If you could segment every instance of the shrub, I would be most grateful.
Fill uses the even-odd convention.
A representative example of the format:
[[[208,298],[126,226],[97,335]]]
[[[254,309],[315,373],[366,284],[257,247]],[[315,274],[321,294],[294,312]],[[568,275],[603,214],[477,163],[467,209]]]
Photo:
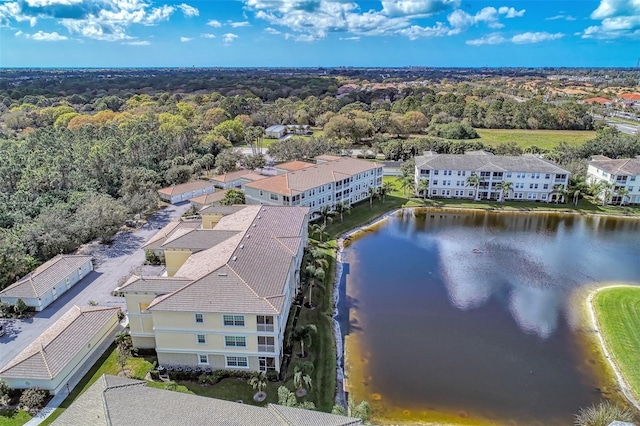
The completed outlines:
[[[24,301],[20,298],[18,298],[14,306],[13,307],[14,311],[18,317],[19,318],[21,318],[24,314],[27,311],[28,307]]]
[[[586,408],[581,408],[575,417],[574,426],[606,426],[615,421],[620,421],[632,423],[635,421],[635,416],[631,410],[621,407],[608,401],[604,401],[598,404],[590,406]]]
[[[10,389],[8,385],[1,378],[0,380],[0,406],[4,406],[8,404],[10,400]]]
[[[35,413],[42,408],[49,395],[49,391],[43,390],[36,387],[24,390],[19,400],[19,405],[21,409],[27,411],[31,413]]]

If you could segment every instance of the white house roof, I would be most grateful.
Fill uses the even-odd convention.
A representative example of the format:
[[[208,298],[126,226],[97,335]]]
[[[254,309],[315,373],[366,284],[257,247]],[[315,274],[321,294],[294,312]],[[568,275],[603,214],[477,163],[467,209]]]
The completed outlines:
[[[605,156],[596,156],[588,164],[592,166],[614,175],[640,175],[640,158],[622,159],[612,159]]]
[[[341,426],[360,425],[361,421],[355,418],[271,404],[261,407],[149,387],[142,381],[103,375],[52,423],[56,426],[74,426],[81,425],[104,426],[128,426],[151,425],[175,426],[190,425],[253,426]]]
[[[8,287],[0,291],[0,297],[25,298],[37,298],[42,296],[58,284],[75,272],[85,264],[91,261],[92,257],[84,255],[58,255],[43,264],[27,275]]]
[[[44,332],[4,367],[0,371],[0,377],[9,378],[40,379],[54,379],[80,351],[84,348],[100,329],[104,327],[120,311],[120,307],[82,307],[74,306]]]
[[[282,125],[272,125],[265,130],[265,132],[280,132],[285,130],[286,128],[286,126]]]

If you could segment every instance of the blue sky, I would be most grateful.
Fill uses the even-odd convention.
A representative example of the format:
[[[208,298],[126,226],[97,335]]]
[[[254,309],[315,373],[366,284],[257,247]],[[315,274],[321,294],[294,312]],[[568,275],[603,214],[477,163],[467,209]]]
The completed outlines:
[[[640,0],[509,1],[449,0],[188,0],[181,1],[142,0],[0,0],[0,67],[148,67],[171,66],[185,67],[322,66],[425,66],[449,67],[508,66],[633,67],[640,57]]]

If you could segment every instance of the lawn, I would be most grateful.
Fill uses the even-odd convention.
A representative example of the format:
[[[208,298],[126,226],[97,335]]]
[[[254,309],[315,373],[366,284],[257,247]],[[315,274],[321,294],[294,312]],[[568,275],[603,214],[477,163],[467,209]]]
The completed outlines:
[[[0,426],[20,426],[24,424],[30,420],[32,416],[26,412],[21,410],[0,410]]]
[[[534,146],[544,149],[550,150],[557,146],[560,142],[565,142],[571,145],[581,145],[596,136],[596,132],[592,131],[573,131],[551,130],[535,130],[513,129],[476,129],[481,139],[474,139],[489,145],[495,146],[501,143],[508,142],[515,142],[523,148]]]
[[[232,401],[242,400],[246,404],[263,406],[269,403],[277,403],[278,399],[277,388],[283,384],[280,382],[268,382],[266,390],[267,396],[265,401],[259,403],[254,401],[253,397],[256,392],[248,383],[246,379],[232,378],[226,378],[215,384],[211,385],[203,385],[198,383],[183,381],[179,382],[180,388],[184,387],[187,392],[202,396]]]
[[[640,287],[616,287],[614,288],[604,289],[596,293],[592,302],[601,334],[612,357],[631,389],[636,398],[640,400]]]

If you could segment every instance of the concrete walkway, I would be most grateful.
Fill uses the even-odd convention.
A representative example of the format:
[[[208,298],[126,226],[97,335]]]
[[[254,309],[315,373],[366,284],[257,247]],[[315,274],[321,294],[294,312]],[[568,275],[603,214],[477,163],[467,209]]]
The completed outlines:
[[[66,389],[62,390],[52,398],[44,408],[24,425],[29,426],[33,426],[38,425],[51,415],[62,403],[69,395],[99,359],[104,354],[114,341],[115,335],[124,329],[123,325],[121,323],[111,334],[85,362],[83,366],[73,375],[67,383]]]

